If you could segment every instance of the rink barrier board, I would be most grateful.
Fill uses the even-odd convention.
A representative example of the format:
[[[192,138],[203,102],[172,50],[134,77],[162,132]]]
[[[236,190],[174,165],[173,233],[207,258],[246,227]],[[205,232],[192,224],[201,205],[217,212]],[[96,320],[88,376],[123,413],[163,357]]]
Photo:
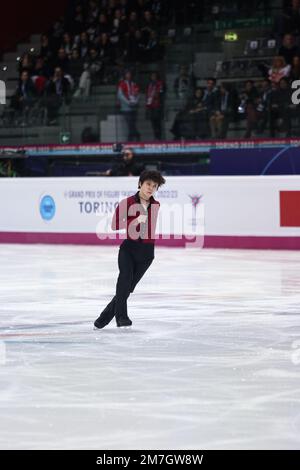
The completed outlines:
[[[209,249],[259,249],[282,250],[300,250],[300,237],[267,237],[259,236],[255,237],[251,236],[204,236],[204,246],[202,242],[202,236],[199,242],[194,244],[184,238],[179,239],[174,236],[169,239],[157,239],[155,245],[169,247],[192,247],[194,246]],[[123,239],[118,239],[114,240],[110,239],[106,240],[98,238],[95,234],[84,233],[44,233],[0,232],[0,243],[15,244],[59,244],[82,245],[119,246]]]
[[[300,177],[296,175],[291,176],[203,177],[168,177],[166,186],[159,189],[155,197],[161,204],[156,234],[156,246],[212,248],[261,249],[300,249]],[[0,184],[0,243],[25,243],[100,245],[119,245],[125,235],[110,231],[109,227],[114,210],[120,200],[137,192],[138,177],[118,178],[78,178],[43,178],[1,179]],[[175,203],[176,219],[180,221],[179,226],[173,224],[169,216],[169,210]],[[195,241],[189,237],[193,232],[199,237]]]
[[[32,233],[26,232],[0,232],[0,243],[27,244],[61,244],[84,245],[97,245],[112,246],[121,244],[125,237],[117,237],[114,239],[110,238],[104,239],[105,233],[102,238],[98,238],[96,234],[88,233],[47,233],[43,232],[39,233],[33,232]],[[171,236],[170,239],[161,239],[156,241],[156,245],[165,246],[184,247],[187,241],[183,238],[175,238],[175,236]]]
[[[165,141],[155,142],[151,141],[135,142],[128,142],[122,146],[133,148],[137,153],[160,152],[198,152],[209,151],[213,149],[257,149],[277,147],[300,147],[300,138],[250,138],[249,139],[203,140]],[[24,152],[30,156],[76,155],[79,156],[101,154],[114,154],[115,141],[109,143],[100,143],[70,144],[65,145],[61,144],[32,145],[14,146],[0,146],[0,152]]]

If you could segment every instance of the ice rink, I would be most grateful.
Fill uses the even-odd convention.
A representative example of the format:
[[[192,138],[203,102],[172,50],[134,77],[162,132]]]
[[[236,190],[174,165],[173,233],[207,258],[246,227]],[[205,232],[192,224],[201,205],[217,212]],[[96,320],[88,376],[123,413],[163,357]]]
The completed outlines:
[[[114,320],[105,330],[93,331],[93,322],[113,295],[117,276],[117,247],[23,245],[0,245],[0,298],[0,449],[300,449],[300,252],[216,250],[157,248],[154,262],[130,298],[128,305],[133,325],[131,329],[117,329]]]

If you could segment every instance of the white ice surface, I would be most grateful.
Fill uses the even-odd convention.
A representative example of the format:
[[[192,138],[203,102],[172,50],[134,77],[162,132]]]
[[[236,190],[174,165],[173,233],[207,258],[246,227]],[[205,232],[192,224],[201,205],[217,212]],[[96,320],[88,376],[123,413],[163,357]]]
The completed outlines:
[[[156,259],[128,301],[129,314],[133,321],[132,330],[118,330],[114,322],[104,330],[93,331],[93,321],[113,296],[117,274],[117,247],[45,246],[0,245],[0,449],[246,449],[257,448],[280,449],[300,448],[300,252],[179,249],[156,248]]]

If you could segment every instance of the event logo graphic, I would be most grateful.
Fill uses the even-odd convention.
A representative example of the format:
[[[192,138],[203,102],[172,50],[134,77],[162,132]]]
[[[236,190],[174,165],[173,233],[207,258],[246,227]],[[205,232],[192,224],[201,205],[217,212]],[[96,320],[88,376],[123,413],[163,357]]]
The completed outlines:
[[[201,200],[203,196],[204,195],[189,195],[193,208],[192,225],[194,232],[196,229],[197,220],[196,217],[197,207]]]
[[[56,209],[55,202],[53,198],[49,195],[45,195],[47,196],[43,196],[40,202],[40,212],[41,216],[44,220],[48,221],[52,220],[55,215]]]
[[[0,80],[0,104],[1,104],[5,105],[6,103],[6,85],[4,81]]]

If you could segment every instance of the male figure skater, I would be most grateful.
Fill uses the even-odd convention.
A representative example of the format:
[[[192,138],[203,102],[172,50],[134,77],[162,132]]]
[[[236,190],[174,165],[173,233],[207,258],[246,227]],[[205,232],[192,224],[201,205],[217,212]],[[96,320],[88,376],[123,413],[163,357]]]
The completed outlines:
[[[131,326],[132,322],[128,316],[127,309],[127,299],[154,260],[155,231],[160,203],[152,197],[156,190],[166,182],[159,171],[150,171],[144,170],[140,176],[139,181],[139,191],[134,195],[122,200],[117,207],[113,216],[112,223],[112,229],[115,230],[126,228],[126,239],[120,244],[118,259],[119,275],[116,287],[116,293],[111,301],[102,312],[98,319],[94,322],[94,326],[99,329],[104,327],[116,316],[117,327],[124,327]]]

